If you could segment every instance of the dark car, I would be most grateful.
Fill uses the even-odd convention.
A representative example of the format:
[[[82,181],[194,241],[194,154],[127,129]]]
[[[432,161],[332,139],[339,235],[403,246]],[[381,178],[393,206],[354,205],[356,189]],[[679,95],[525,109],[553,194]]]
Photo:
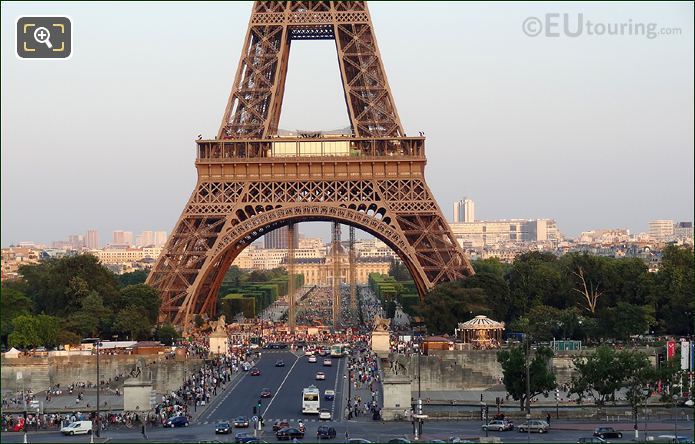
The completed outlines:
[[[258,439],[251,434],[247,432],[240,432],[235,435],[235,442],[238,443],[254,443],[258,442]]]
[[[412,442],[406,438],[398,437],[400,438],[394,438],[388,441],[388,444],[409,444]]]
[[[275,432],[282,429],[287,428],[289,427],[289,423],[286,421],[277,421],[273,424],[272,428],[273,432]]]
[[[234,427],[239,428],[244,428],[249,427],[249,420],[247,417],[243,416],[238,416],[233,420]]]
[[[250,373],[251,376],[257,376],[261,375],[261,371],[257,368],[253,368]]]
[[[288,440],[296,438],[299,439],[303,439],[305,433],[296,428],[284,428],[276,431],[276,438],[279,440]]]
[[[285,364],[283,360],[279,360],[275,362],[275,367],[285,367]]]
[[[336,437],[336,432],[334,428],[333,427],[325,426],[319,426],[317,433],[317,438],[320,439],[332,439]]]
[[[168,420],[166,424],[167,427],[175,428],[176,427],[188,427],[189,423],[187,418],[183,416],[176,416],[178,417],[173,417]]]
[[[577,442],[579,444],[603,444],[608,442],[606,440],[599,437],[591,436],[593,437],[580,437]]]
[[[272,393],[270,389],[268,388],[263,388],[260,393],[260,397],[263,398],[270,398],[272,397]]]
[[[215,427],[215,433],[218,434],[226,434],[230,433],[231,429],[231,426],[229,422],[219,422]]]
[[[599,437],[603,439],[612,438],[622,438],[622,433],[617,431],[612,427],[599,427],[594,430],[593,436]]]

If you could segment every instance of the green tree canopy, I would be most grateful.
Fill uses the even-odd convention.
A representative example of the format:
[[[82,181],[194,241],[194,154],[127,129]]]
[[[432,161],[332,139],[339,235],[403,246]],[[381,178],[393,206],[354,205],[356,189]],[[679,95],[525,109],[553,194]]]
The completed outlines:
[[[0,321],[2,341],[5,342],[8,335],[12,332],[13,328],[12,320],[21,315],[27,315],[31,313],[33,302],[23,293],[16,289],[3,286],[0,292]]]
[[[128,336],[132,340],[137,340],[146,339],[149,335],[152,328],[152,324],[148,318],[148,314],[145,308],[133,305],[131,305],[119,311],[116,315],[114,325],[113,327],[115,331]]]
[[[135,307],[142,308],[146,316],[147,320],[151,323],[156,323],[161,301],[158,292],[150,286],[143,284],[138,284],[136,285],[131,285],[122,289],[120,292],[122,307]]]
[[[465,288],[463,282],[458,281],[439,284],[427,296],[425,302],[418,305],[415,310],[425,319],[428,332],[436,334],[451,333],[457,327],[458,323],[471,318],[478,314],[489,315],[491,311],[484,291],[479,288]]]
[[[508,393],[516,400],[520,402],[520,407],[523,411],[526,401],[527,383],[527,379],[525,346],[520,346],[498,352],[497,359],[501,364],[503,373],[503,382]],[[529,371],[530,379],[530,394],[532,398],[540,394],[553,390],[556,386],[555,376],[550,367],[550,361],[554,354],[552,350],[546,347],[540,347],[533,355],[531,359]]]
[[[137,270],[135,271],[121,274],[117,276],[118,283],[121,288],[126,287],[131,285],[144,284],[147,277],[149,273],[145,270]]]

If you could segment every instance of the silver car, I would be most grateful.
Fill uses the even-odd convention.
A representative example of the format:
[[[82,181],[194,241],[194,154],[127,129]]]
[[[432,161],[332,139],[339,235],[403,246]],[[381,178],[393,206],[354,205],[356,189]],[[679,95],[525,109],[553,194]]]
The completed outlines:
[[[546,421],[540,420],[530,420],[525,423],[518,425],[518,432],[529,432],[546,433],[550,430],[550,425]]]
[[[482,430],[495,431],[505,431],[513,429],[513,424],[508,421],[504,420],[494,420],[482,426]]]

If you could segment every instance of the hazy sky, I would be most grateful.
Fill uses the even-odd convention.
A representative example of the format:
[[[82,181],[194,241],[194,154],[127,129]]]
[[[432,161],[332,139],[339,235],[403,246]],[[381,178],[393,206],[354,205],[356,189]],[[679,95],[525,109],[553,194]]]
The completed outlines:
[[[448,220],[453,201],[467,195],[476,201],[477,218],[555,218],[561,231],[569,236],[590,228],[623,227],[642,232],[650,219],[693,220],[693,6],[690,2],[590,3],[495,3],[373,2],[370,7],[379,45],[400,116],[408,134],[427,133],[427,180]],[[195,185],[194,140],[198,133],[211,138],[216,132],[230,91],[246,29],[252,3],[40,3],[2,2],[2,221],[1,245],[27,240],[46,242],[97,227],[103,243],[113,230],[172,229]],[[333,41],[294,41],[280,127],[290,129],[333,129],[348,124]],[[14,23],[20,15],[70,15],[74,32],[73,57],[66,61],[22,61],[15,56]],[[583,23],[655,23],[658,28],[680,28],[680,35],[589,35],[586,24],[582,36],[528,36],[522,31],[528,18],[567,12],[571,24],[582,14]]]

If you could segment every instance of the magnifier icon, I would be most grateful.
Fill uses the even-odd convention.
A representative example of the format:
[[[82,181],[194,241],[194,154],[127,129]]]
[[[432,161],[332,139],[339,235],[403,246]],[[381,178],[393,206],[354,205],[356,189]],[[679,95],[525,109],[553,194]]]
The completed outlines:
[[[53,46],[50,41],[50,33],[47,28],[43,27],[37,27],[34,32],[34,39],[39,43],[46,44],[49,49]]]

